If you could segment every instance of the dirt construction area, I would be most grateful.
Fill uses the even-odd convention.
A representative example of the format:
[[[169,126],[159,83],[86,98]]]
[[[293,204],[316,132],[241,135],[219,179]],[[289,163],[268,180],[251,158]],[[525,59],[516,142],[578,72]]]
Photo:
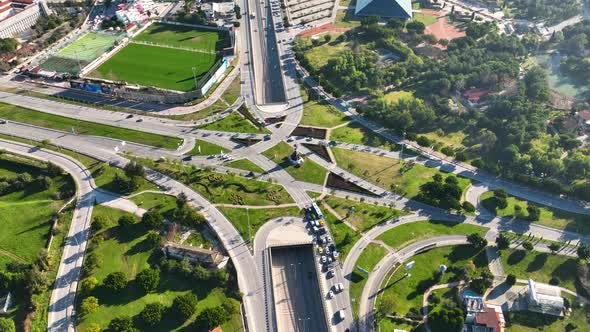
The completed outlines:
[[[466,36],[465,32],[458,28],[456,23],[451,22],[449,17],[447,17],[445,12],[432,10],[423,9],[422,12],[426,14],[438,15],[438,20],[433,24],[427,26],[425,30],[425,34],[432,34],[438,39],[445,39],[450,40]]]

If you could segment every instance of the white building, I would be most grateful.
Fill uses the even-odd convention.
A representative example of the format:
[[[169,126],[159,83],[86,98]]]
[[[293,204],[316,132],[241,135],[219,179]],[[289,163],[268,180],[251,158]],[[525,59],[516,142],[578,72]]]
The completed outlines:
[[[32,0],[0,0],[0,38],[5,38],[14,37],[35,25],[38,19],[43,15],[49,15],[50,12],[44,1],[40,1],[36,2]]]
[[[564,300],[561,296],[561,290],[559,287],[535,282],[529,278],[527,291],[528,295],[528,309],[532,311],[558,316],[562,316],[564,308]]]

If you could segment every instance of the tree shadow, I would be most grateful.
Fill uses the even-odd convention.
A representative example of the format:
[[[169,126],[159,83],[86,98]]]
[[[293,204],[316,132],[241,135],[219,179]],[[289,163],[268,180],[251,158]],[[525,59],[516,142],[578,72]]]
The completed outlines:
[[[547,262],[548,258],[548,254],[546,253],[540,253],[535,256],[534,260],[529,263],[526,269],[527,272],[532,272],[540,270],[545,264]]]
[[[526,255],[526,251],[522,250],[518,250],[514,251],[509,255],[507,259],[507,263],[510,265],[514,265],[520,262],[524,259]]]

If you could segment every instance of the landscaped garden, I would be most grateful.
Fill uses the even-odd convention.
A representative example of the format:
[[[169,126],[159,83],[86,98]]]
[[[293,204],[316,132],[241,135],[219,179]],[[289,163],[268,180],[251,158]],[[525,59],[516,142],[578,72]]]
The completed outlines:
[[[239,315],[239,296],[232,270],[206,269],[200,266],[165,258],[159,248],[159,236],[157,231],[149,231],[153,226],[144,221],[140,222],[133,216],[127,213],[101,206],[96,206],[93,215],[92,234],[89,244],[89,250],[84,266],[84,277],[79,286],[79,294],[77,303],[78,323],[77,330],[87,332],[105,329],[116,330],[135,327],[143,331],[183,331],[187,329],[211,329],[219,325],[226,331],[242,331]],[[215,311],[218,316],[212,315],[210,311]]]
[[[187,154],[192,155],[215,155],[217,154],[229,152],[229,150],[213,143],[197,139],[196,141],[195,139],[195,147]]]
[[[255,209],[239,208],[226,207],[220,206],[218,208],[236,228],[244,240],[247,241],[251,238],[253,240],[258,229],[264,225],[269,220],[281,217],[286,217],[290,216],[295,217],[302,217],[302,211],[298,207],[274,208]]]
[[[400,160],[376,155],[368,153],[344,149],[334,148],[332,151],[336,160],[338,165],[354,174],[386,189],[391,190],[401,195],[411,198],[415,197],[420,191],[420,186],[428,181],[436,174],[441,174],[444,179],[448,175],[436,169],[427,167],[420,164],[408,162],[403,162]],[[467,187],[470,183],[469,179],[458,177],[458,184],[464,192]]]
[[[249,160],[245,158],[233,161],[229,163],[225,164],[225,166],[230,167],[232,167],[244,170],[249,171],[260,173],[263,173],[264,171],[263,169],[254,163]]]
[[[306,87],[302,87],[300,90],[304,102],[303,107],[303,114],[299,125],[329,128],[334,127],[345,123],[348,119],[345,114],[331,105],[326,101],[314,95],[310,95]]]
[[[512,218],[518,218],[523,220],[524,223],[527,220],[546,226],[554,228],[582,234],[590,234],[590,216],[577,214],[533,203],[511,196],[506,196],[506,208],[500,208],[497,204],[494,192],[489,191],[480,196],[481,204],[490,211],[500,216]],[[533,221],[528,210],[529,206],[538,208],[538,219],[536,216]]]
[[[358,271],[356,268],[360,267],[371,274],[372,271],[382,258],[384,258],[387,253],[387,249],[379,244],[370,243],[362,252],[355,264],[355,269],[350,278],[350,294],[354,316],[358,316],[358,306],[361,299],[362,292],[367,280],[368,276],[362,272]]]
[[[200,129],[216,131],[232,132],[245,133],[266,133],[269,131],[265,128],[262,129],[258,128],[249,121],[243,117],[239,114],[234,112],[228,116],[218,121],[197,127]]]
[[[0,294],[10,291],[13,296],[13,307],[8,310],[7,318],[13,321],[19,330],[23,330],[26,320],[30,328],[39,331],[47,329],[47,313],[50,295],[50,286],[55,278],[64,243],[72,218],[72,210],[69,206],[58,216],[57,212],[75,193],[75,183],[57,166],[5,152],[0,155],[0,238]],[[54,236],[51,247],[48,247],[51,232]]]
[[[321,166],[308,158],[304,158],[303,164],[299,165],[294,165],[287,159],[293,152],[293,148],[285,142],[279,142],[279,143],[262,154],[272,160],[283,168],[297,180],[323,185],[326,177],[327,171]]]
[[[107,137],[124,141],[127,141],[175,150],[183,142],[179,138],[160,135],[141,131],[106,125],[69,118],[33,110],[9,104],[0,103],[0,117],[4,119],[36,125],[42,127],[60,130],[71,133],[72,127],[76,134],[81,134]]]
[[[473,233],[477,233],[483,236],[487,232],[487,228],[475,225],[460,223],[454,223],[442,221],[417,221],[398,226],[381,234],[377,239],[382,241],[395,250],[401,249],[413,243],[421,241],[430,238],[447,235],[468,235]]]
[[[386,206],[382,206],[358,202],[333,196],[327,196],[323,201],[338,213],[346,221],[353,225],[361,232],[366,231],[377,224],[396,218],[405,214],[403,211],[397,210]]]

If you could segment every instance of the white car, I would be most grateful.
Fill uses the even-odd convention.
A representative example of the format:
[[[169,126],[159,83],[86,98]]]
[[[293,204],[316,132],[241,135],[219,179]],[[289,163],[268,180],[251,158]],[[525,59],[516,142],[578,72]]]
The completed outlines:
[[[334,296],[334,292],[331,290],[330,290],[327,295],[328,299],[332,299]]]
[[[339,252],[335,251],[332,253],[333,258],[336,259],[338,256],[339,258]]]
[[[344,310],[339,310],[336,315],[337,319],[340,321],[344,320],[345,318],[345,314]]]
[[[334,284],[333,287],[334,291],[338,293],[342,292],[344,289],[343,284],[341,283],[336,283],[338,284]]]
[[[324,255],[322,255],[320,261],[323,265],[324,264],[327,262],[327,257]]]

